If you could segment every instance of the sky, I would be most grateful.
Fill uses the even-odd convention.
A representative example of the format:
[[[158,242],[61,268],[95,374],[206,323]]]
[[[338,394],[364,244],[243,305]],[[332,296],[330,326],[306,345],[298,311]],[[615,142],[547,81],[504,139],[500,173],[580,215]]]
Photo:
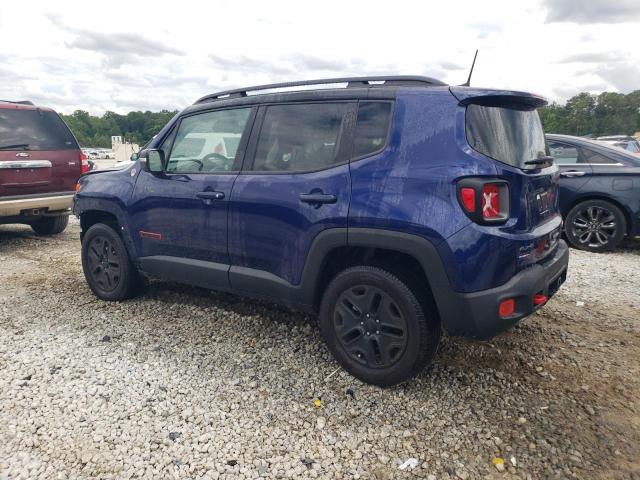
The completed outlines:
[[[99,115],[108,110],[123,113],[133,110],[182,109],[206,94],[225,89],[276,82],[344,76],[383,75],[427,75],[455,85],[465,82],[475,49],[480,49],[471,84],[475,86],[531,91],[561,103],[579,92],[616,91],[626,93],[640,88],[640,0],[501,0],[428,2],[416,0],[374,1],[224,1],[220,0],[168,2],[124,1],[94,2],[20,0],[0,3],[0,99],[26,100],[70,114],[78,108]]]

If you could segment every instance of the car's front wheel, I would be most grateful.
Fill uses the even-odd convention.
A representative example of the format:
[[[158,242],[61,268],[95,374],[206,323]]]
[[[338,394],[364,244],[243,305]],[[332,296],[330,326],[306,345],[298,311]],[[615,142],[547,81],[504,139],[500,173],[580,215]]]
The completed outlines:
[[[64,231],[68,224],[69,219],[69,215],[60,215],[56,216],[51,216],[43,217],[35,222],[31,223],[31,227],[37,235],[47,235],[58,234]]]
[[[597,199],[582,201],[570,210],[565,220],[565,234],[569,243],[575,248],[593,252],[611,251],[618,247],[624,238],[626,231],[626,222],[624,214],[617,206],[608,201]]]
[[[411,289],[408,282],[403,281],[389,271],[373,266],[364,265],[349,268],[341,272],[328,285],[320,305],[320,324],[323,336],[332,354],[347,371],[362,381],[380,386],[391,386],[405,381],[417,375],[431,360],[436,352],[440,337],[440,326],[436,314],[420,294],[417,284]]]
[[[130,298],[136,294],[144,283],[137,270],[131,261],[125,246],[119,234],[112,228],[105,224],[98,223],[90,227],[83,237],[81,254],[84,274],[87,282],[94,294],[101,299],[111,301],[117,301]]]

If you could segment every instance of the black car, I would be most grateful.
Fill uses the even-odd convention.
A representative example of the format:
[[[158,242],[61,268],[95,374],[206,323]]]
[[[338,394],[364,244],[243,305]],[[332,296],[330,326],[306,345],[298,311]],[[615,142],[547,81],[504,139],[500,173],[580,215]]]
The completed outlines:
[[[549,151],[560,168],[560,207],[565,223],[564,230],[568,242],[576,248],[596,252],[615,250],[625,237],[634,237],[640,235],[640,158],[623,150],[584,138],[562,135],[546,134]]]

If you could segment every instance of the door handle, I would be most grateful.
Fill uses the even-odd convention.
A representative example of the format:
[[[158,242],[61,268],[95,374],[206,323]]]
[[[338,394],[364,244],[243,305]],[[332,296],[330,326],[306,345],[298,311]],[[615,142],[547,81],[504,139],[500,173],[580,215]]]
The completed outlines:
[[[575,177],[580,177],[585,175],[585,172],[583,171],[565,171],[560,173],[560,175],[563,177],[570,177],[568,178]]]
[[[224,199],[225,196],[223,192],[213,191],[204,191],[196,193],[196,197],[197,197],[204,200],[220,200]]]
[[[318,205],[323,204],[334,204],[337,202],[337,198],[335,195],[320,193],[310,193],[306,194],[300,194],[299,198],[301,202],[306,203]]]

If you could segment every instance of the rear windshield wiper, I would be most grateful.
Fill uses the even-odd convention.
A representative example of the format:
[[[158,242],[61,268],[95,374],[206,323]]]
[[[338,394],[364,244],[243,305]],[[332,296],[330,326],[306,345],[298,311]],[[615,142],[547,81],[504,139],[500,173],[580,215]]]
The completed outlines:
[[[0,150],[16,148],[19,148],[28,149],[29,145],[28,143],[24,143],[22,144],[17,144],[0,146]]]
[[[526,161],[523,163],[526,165],[538,165],[547,164],[552,165],[554,160],[554,157],[550,156],[543,156],[545,157],[540,157],[532,160]]]

